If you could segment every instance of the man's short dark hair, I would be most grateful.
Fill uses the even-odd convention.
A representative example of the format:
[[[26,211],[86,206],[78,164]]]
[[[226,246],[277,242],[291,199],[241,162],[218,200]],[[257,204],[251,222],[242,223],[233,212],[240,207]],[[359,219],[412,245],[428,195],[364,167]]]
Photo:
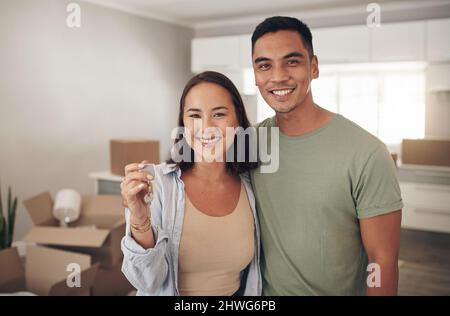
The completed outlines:
[[[311,59],[314,54],[312,39],[312,35],[310,30],[308,26],[297,18],[282,16],[274,16],[266,19],[257,26],[254,31],[251,39],[252,43],[252,54],[257,40],[266,34],[283,30],[290,30],[298,32],[301,38],[304,45],[307,49]]]

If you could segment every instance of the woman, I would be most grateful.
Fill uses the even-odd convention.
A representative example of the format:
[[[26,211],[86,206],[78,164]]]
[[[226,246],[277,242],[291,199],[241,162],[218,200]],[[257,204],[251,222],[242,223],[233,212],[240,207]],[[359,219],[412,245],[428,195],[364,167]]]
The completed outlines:
[[[130,164],[125,167],[126,176],[121,185],[123,199],[127,206],[126,213],[127,227],[126,234],[122,241],[122,249],[124,256],[122,271],[140,295],[261,295],[261,276],[259,266],[259,230],[255,209],[255,201],[247,172],[257,166],[256,162],[249,161],[249,144],[246,143],[245,162],[226,161],[231,148],[235,159],[238,153],[235,134],[227,133],[227,129],[241,127],[246,129],[249,125],[241,97],[232,82],[222,74],[214,72],[204,72],[192,78],[185,87],[180,100],[179,127],[184,127],[184,133],[176,139],[171,159],[157,166],[142,164]],[[154,196],[149,208],[144,201],[147,194]],[[175,163],[174,154],[183,155],[184,159]],[[180,146],[184,142],[188,144],[186,154]]]

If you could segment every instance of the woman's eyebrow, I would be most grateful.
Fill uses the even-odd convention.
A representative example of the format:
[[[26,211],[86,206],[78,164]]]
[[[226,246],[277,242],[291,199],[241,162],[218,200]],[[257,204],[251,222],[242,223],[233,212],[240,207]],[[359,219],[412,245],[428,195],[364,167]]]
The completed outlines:
[[[227,110],[228,110],[228,108],[224,106],[218,106],[213,108],[212,107],[211,111],[222,110],[222,109]],[[188,112],[190,111],[193,112],[202,112],[202,110],[198,108],[190,108],[185,111]]]
[[[214,107],[212,110],[212,111],[222,109],[228,110],[228,108],[224,106],[217,106],[219,107]]]
[[[191,109],[187,109],[186,112],[192,111],[195,112],[201,112],[201,110],[197,108],[189,108]]]

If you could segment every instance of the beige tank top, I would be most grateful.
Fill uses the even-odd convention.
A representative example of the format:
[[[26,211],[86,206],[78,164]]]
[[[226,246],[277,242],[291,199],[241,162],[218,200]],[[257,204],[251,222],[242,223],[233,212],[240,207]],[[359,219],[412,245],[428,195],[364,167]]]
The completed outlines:
[[[244,185],[241,183],[240,197],[237,205],[233,212],[225,216],[217,217],[207,215],[195,208],[185,192],[185,212],[179,252],[179,289],[180,295],[205,296],[226,296],[231,295],[239,289],[240,283],[240,273],[251,261],[254,255],[254,219]]]

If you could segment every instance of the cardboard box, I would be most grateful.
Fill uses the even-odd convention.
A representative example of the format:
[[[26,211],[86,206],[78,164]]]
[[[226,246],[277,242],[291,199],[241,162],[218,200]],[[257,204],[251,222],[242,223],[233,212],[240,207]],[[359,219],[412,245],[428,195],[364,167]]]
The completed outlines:
[[[44,247],[32,246],[27,248],[27,256],[24,272],[17,248],[9,248],[0,252],[0,293],[6,293],[11,294],[19,292],[27,292],[38,295],[52,296],[67,295],[90,295],[92,286],[98,269],[99,264],[91,265],[91,258],[87,255],[63,251]],[[73,263],[79,264],[80,270],[80,287],[69,287],[67,284],[67,279],[72,272],[67,266]]]
[[[405,164],[427,165],[440,166],[450,166],[450,140],[424,139],[403,139],[402,144],[402,163]]]
[[[109,269],[101,268],[97,271],[96,277],[93,285],[91,294],[94,296],[123,296],[128,295],[131,291],[135,290],[134,288],[128,281],[124,275],[121,270],[122,262],[121,262],[113,268]]]
[[[0,293],[12,293],[22,291],[26,288],[25,278],[25,274],[19,254],[16,247],[11,248],[7,248],[0,251]]]
[[[110,151],[111,173],[122,176],[125,176],[124,169],[127,164],[138,162],[145,160],[149,161],[149,163],[159,164],[160,149],[159,148],[159,141],[151,140],[126,140],[114,139],[110,141]]]
[[[125,222],[121,196],[115,195],[101,195],[97,196],[83,195],[82,199],[80,217],[76,222],[69,224],[69,227],[60,227],[58,221],[53,216],[53,200],[47,191],[24,201],[24,205],[28,211],[35,226],[25,235],[24,241],[59,249],[91,255],[93,262],[100,262],[102,268],[113,268],[120,262],[123,256],[120,246],[121,240],[125,233]]]

